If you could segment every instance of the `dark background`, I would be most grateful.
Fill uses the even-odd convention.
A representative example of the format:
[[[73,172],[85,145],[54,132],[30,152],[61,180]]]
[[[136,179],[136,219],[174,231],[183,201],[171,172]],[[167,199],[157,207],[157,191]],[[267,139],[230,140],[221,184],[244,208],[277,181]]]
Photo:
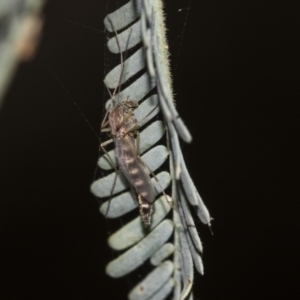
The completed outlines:
[[[213,226],[214,236],[199,222],[199,229],[204,246],[205,276],[197,275],[194,283],[195,299],[297,299],[299,274],[299,156],[299,11],[296,1],[203,1],[193,1],[189,10],[189,1],[166,1],[165,5],[175,91],[178,110],[193,135],[193,144],[183,146],[184,155],[193,179],[214,219]],[[36,58],[30,63],[20,65],[0,113],[0,168],[1,292],[3,299],[124,299],[128,289],[126,280],[112,280],[104,274],[105,265],[113,256],[106,243],[110,228],[98,211],[98,203],[89,190],[95,171],[99,141],[70,99],[74,99],[91,125],[98,133],[103,111],[103,78],[105,67],[103,20],[105,13],[113,11],[116,3],[96,0],[51,1],[45,8],[45,22],[44,35]]]

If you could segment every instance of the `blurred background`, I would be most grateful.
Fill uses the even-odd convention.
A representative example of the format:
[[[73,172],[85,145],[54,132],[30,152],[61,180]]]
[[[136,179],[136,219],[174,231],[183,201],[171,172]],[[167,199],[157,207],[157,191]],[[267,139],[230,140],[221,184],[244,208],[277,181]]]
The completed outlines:
[[[298,284],[299,266],[299,133],[299,9],[295,2],[275,1],[168,1],[165,5],[171,63],[177,108],[193,136],[193,143],[182,147],[189,171],[214,220],[213,225],[214,236],[199,222],[198,229],[204,245],[205,276],[196,275],[194,286],[194,299],[296,299],[299,294]],[[42,39],[36,56],[31,62],[20,65],[6,96],[0,112],[0,181],[1,289],[2,299],[125,299],[132,282],[123,279],[113,280],[105,275],[104,266],[116,255],[107,247],[107,238],[111,230],[98,210],[99,204],[89,190],[95,174],[99,143],[97,136],[103,114],[104,91],[103,78],[108,69],[105,46],[106,38],[103,22],[106,13],[114,11],[123,2],[88,0],[53,0],[44,7],[45,22]],[[71,99],[77,103],[80,113]]]

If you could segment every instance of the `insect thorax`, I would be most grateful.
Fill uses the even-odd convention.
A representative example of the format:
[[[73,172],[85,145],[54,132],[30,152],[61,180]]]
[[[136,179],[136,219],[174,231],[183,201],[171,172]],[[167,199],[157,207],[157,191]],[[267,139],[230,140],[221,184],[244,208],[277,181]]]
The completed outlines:
[[[133,112],[135,108],[138,105],[135,105],[135,101],[125,100],[120,104],[117,104],[111,111],[109,115],[109,123],[111,128],[111,132],[113,136],[117,137],[121,137],[128,133],[129,130],[133,128],[137,123],[137,121],[135,117]]]

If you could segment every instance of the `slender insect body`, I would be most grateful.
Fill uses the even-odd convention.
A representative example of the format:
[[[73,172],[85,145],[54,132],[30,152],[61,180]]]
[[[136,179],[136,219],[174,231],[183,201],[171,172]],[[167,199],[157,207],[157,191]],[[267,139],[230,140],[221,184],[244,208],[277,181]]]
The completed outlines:
[[[139,158],[138,157],[133,143],[131,137],[126,137],[122,139],[115,140],[115,150],[117,159],[121,170],[129,182],[135,189],[138,194],[139,194],[149,202],[153,203],[155,198],[155,194],[153,186],[150,180],[149,176],[139,162]]]
[[[116,155],[120,169],[129,182],[133,187],[137,195],[139,201],[140,211],[141,217],[145,227],[149,226],[151,222],[151,216],[153,212],[152,205],[155,199],[155,192],[149,176],[141,165],[134,146],[134,139],[128,136],[127,136],[122,139],[115,139],[115,147]]]
[[[151,218],[153,211],[153,204],[155,200],[155,192],[149,176],[145,170],[140,158],[139,158],[135,144],[135,139],[134,137],[138,130],[137,121],[134,115],[134,110],[138,105],[136,101],[131,101],[127,99],[120,104],[116,104],[109,113],[108,117],[108,121],[115,146],[115,152],[119,167],[123,174],[136,192],[139,204],[139,211],[145,227],[148,227],[151,223]]]

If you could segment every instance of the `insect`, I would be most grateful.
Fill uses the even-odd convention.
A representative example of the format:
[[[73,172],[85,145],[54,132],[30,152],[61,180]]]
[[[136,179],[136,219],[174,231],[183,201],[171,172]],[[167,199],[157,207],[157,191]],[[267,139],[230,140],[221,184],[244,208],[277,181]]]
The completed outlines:
[[[138,106],[138,102],[127,99],[119,104],[115,104],[111,110],[106,115],[102,123],[101,128],[102,132],[109,131],[111,134],[113,139],[106,141],[99,146],[106,152],[104,146],[114,141],[116,157],[121,171],[133,188],[137,196],[139,204],[139,211],[145,227],[148,227],[151,223],[151,217],[153,213],[153,203],[155,199],[155,193],[154,188],[141,160],[138,153],[138,148],[135,144],[135,136],[138,135],[138,123],[133,110]]]
[[[139,210],[144,227],[148,227],[151,223],[151,217],[153,213],[153,204],[155,200],[155,194],[154,187],[148,174],[145,169],[145,165],[139,156],[139,138],[136,146],[135,144],[135,136],[139,136],[139,130],[138,122],[134,114],[134,110],[138,107],[138,102],[132,100],[126,99],[121,102],[115,100],[117,86],[112,95],[108,88],[108,91],[111,97],[112,105],[110,109],[108,109],[101,126],[101,132],[110,132],[112,139],[105,142],[100,145],[101,149],[107,153],[104,146],[112,142],[114,142],[117,161],[120,169],[134,190],[139,203]],[[116,41],[120,50],[121,68],[118,87],[119,87],[118,93],[120,93],[121,82],[124,70],[124,60],[117,33],[112,22],[108,17],[108,19],[116,35]],[[126,48],[127,48],[131,34],[131,32],[129,33]],[[152,110],[145,118],[153,112]],[[114,188],[114,183],[112,189]]]

